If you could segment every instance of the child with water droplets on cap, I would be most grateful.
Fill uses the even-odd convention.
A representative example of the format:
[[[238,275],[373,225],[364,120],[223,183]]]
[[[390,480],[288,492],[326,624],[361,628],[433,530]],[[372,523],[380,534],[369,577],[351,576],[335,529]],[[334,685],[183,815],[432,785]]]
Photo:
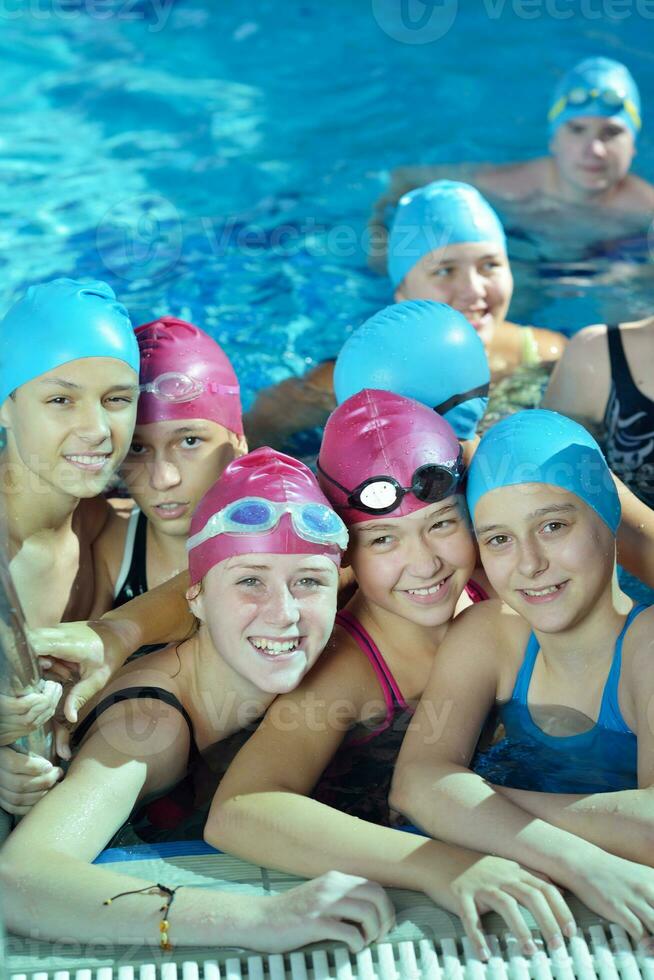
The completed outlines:
[[[402,747],[391,793],[391,803],[426,832],[461,845],[481,847],[524,863],[577,893],[590,907],[626,928],[637,939],[654,929],[654,805],[654,742],[651,725],[651,704],[654,697],[653,609],[635,605],[618,587],[615,575],[615,535],[620,519],[620,504],[614,482],[597,444],[582,427],[555,412],[539,410],[515,414],[490,429],[481,440],[468,474],[467,499],[485,571],[499,599],[468,610],[451,626]],[[473,758],[480,731],[493,707],[504,729],[504,739]],[[448,721],[439,738],[428,743],[424,736],[426,721],[448,704]]]
[[[164,888],[159,884],[114,873],[107,866],[90,864],[140,799],[163,792],[182,778],[193,755],[201,754],[252,719],[253,710],[263,713],[278,692],[291,690],[316,661],[332,630],[341,552],[348,540],[344,525],[329,506],[310,471],[300,463],[266,448],[232,462],[195,509],[189,543],[190,587],[187,598],[201,626],[186,642],[148,655],[124,668],[85,715],[74,736],[78,750],[65,779],[34,807],[8,839],[0,855],[0,877],[14,898],[5,911],[8,928],[29,936],[66,942],[95,941],[99,934],[114,943],[158,943]],[[239,896],[205,888],[181,888],[165,916],[165,944],[217,946],[235,945],[275,952],[322,940],[343,942],[354,952],[385,933],[393,922],[392,906],[380,887],[362,878],[335,872],[274,897]]]

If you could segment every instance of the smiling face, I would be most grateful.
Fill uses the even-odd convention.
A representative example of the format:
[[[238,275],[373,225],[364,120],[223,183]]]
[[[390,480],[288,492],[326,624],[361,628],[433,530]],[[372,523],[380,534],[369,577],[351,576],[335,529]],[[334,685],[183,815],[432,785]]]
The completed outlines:
[[[513,282],[507,257],[501,248],[494,242],[456,244],[432,250],[420,259],[407,274],[395,293],[395,300],[424,299],[445,303],[463,314],[478,332],[485,345],[489,343],[497,327],[505,321],[513,290]]]
[[[330,637],[335,618],[338,575],[336,564],[324,555],[284,555],[252,554],[232,557],[212,567],[204,578],[201,591],[193,598],[193,588],[188,595],[191,609],[207,626],[215,649],[227,664],[261,691],[276,694],[293,690],[316,661]]]
[[[356,524],[350,528],[351,542],[348,555],[359,586],[368,603],[422,626],[444,625],[453,617],[456,604],[475,566],[476,554],[461,496],[451,496],[445,500],[430,504],[404,517],[387,516]]]
[[[610,530],[593,510],[574,494],[546,484],[532,483],[494,489],[480,498],[475,511],[475,527],[483,565],[490,581],[500,597],[535,629],[547,633],[557,633],[576,626],[592,611],[601,595],[610,589],[614,565],[615,543]]]
[[[587,199],[609,190],[625,177],[628,172],[635,153],[635,144],[632,132],[621,119],[587,116],[578,116],[561,125],[555,133],[550,146],[556,165],[559,178],[570,199]]]
[[[24,384],[2,406],[2,423],[8,430],[8,460],[23,466],[32,474],[38,485],[78,498],[92,497],[103,491],[128,450],[135,423],[138,388],[137,373],[121,360],[111,358],[95,357],[71,361]]]
[[[173,536],[188,536],[193,511],[201,498],[222,473],[226,466],[246,450],[244,441],[219,423],[203,419],[162,421],[136,426],[130,450],[120,472],[132,496],[147,518],[160,533]]]

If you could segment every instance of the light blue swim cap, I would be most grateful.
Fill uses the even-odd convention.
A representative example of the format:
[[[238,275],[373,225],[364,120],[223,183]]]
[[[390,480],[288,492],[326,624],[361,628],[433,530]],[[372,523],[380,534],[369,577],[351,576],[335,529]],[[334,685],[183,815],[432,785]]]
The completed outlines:
[[[482,438],[468,471],[467,494],[468,507],[474,524],[476,506],[482,496],[494,489],[528,483],[544,483],[573,493],[596,512],[615,536],[620,521],[621,507],[614,480],[598,444],[581,425],[558,413],[542,409],[522,410],[504,419],[489,429]]]
[[[0,324],[0,405],[17,387],[67,362],[88,357],[108,357],[125,361],[138,375],[139,367],[139,348],[127,310],[117,299],[110,286],[101,281],[83,282],[63,278],[30,287],[24,296],[11,307]]]
[[[445,304],[424,300],[411,300],[388,306],[368,319],[345,343],[337,358],[334,374],[334,388],[338,405],[362,389],[385,390],[418,401],[442,415],[452,427],[460,440],[472,438],[487,406],[490,371],[484,346],[474,328],[463,315]]]
[[[463,182],[447,180],[438,180],[403,195],[398,203],[388,241],[388,271],[394,289],[400,284],[406,275],[420,259],[433,250],[460,243],[492,241],[506,253],[506,240],[502,224],[496,213],[476,188]]]
[[[583,60],[565,74],[556,87],[548,115],[550,138],[562,124],[578,116],[619,117],[636,137],[641,127],[641,101],[637,85],[628,69],[622,63],[603,57],[592,57]]]

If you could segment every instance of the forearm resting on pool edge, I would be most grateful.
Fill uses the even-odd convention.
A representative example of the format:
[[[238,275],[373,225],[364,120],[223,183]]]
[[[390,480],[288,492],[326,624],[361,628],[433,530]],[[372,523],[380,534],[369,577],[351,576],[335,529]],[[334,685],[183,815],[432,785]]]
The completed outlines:
[[[615,855],[654,867],[654,787],[586,795],[556,794],[523,790],[500,786],[495,788],[501,794],[526,811],[565,831],[577,835]]]
[[[552,879],[569,887],[573,877],[572,871],[584,850],[595,851],[595,846],[572,834],[535,817],[499,793],[485,780],[466,769],[449,765],[445,767],[415,762],[396,770],[390,796],[390,805],[433,837],[517,861],[524,866],[545,874]]]

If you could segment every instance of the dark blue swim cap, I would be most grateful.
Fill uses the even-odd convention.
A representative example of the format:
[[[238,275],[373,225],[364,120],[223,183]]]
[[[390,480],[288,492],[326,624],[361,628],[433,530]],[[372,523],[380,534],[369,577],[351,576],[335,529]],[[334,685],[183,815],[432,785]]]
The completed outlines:
[[[567,72],[559,82],[553,95],[548,117],[550,137],[564,123],[571,119],[581,116],[618,117],[636,137],[641,127],[641,101],[637,85],[628,69],[621,63],[605,57],[590,57],[580,62]]]
[[[115,358],[123,361],[139,374],[139,348],[127,310],[117,300],[112,288],[102,281],[83,282],[63,278],[30,287],[25,295],[12,306],[0,323],[0,405],[16,388],[65,363],[82,358],[97,357]]]
[[[334,375],[334,387],[338,405],[362,389],[381,389],[416,400],[435,410],[449,422],[459,439],[472,438],[487,406],[490,371],[484,347],[474,328],[462,314],[444,304],[426,300],[411,300],[389,306],[372,316],[347,340],[337,358]]]
[[[494,242],[506,253],[506,240],[502,223],[493,209],[475,187],[459,181],[439,180],[407,193],[399,200],[388,242],[388,271],[393,287],[397,287],[417,262],[433,250],[461,243]]]
[[[485,494],[494,489],[528,483],[541,483],[561,488],[575,495],[595,511],[615,536],[621,517],[621,505],[612,475],[598,444],[582,426],[563,415],[547,410],[535,409],[521,411],[502,420],[485,433],[475,453],[468,471],[467,494],[468,507],[474,524],[476,505]]]

